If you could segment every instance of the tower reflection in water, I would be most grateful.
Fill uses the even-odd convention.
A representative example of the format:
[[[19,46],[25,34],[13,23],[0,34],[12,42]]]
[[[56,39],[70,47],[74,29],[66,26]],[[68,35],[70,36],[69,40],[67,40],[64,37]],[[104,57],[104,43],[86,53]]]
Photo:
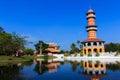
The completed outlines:
[[[94,61],[83,61],[83,70],[84,68],[83,73],[86,77],[88,77],[92,80],[99,80],[104,77],[106,76],[106,63],[102,63],[98,61],[92,62]]]
[[[83,68],[82,72],[84,76],[90,78],[92,80],[100,80],[100,79],[105,77],[106,75],[106,64],[104,61],[103,63],[99,61],[81,61],[80,63],[82,70]],[[49,61],[51,60],[47,61],[39,60],[40,61],[34,60],[35,68],[34,70],[39,74],[41,75],[45,73],[57,72],[58,68],[59,70],[59,65],[62,65],[62,62],[56,61],[51,61],[53,60]],[[77,63],[77,62],[73,63],[70,65],[74,67],[72,68],[76,68],[73,70],[76,70],[77,66],[79,66]],[[72,61],[67,61],[70,62]]]

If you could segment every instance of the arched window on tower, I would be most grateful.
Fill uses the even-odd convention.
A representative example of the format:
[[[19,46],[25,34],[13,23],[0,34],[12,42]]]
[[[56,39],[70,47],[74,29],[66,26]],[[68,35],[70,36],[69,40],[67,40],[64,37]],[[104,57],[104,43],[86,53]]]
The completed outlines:
[[[88,46],[91,46],[91,44],[92,43],[88,42]]]
[[[94,52],[97,53],[97,49],[95,47]]]
[[[102,42],[99,42],[99,45],[102,46]]]
[[[85,42],[84,45],[83,43],[84,47],[86,47]]]
[[[100,52],[102,52],[102,49],[100,49]]]
[[[91,49],[88,49],[88,53],[91,53]]]
[[[94,42],[93,45],[96,46],[97,46],[97,42]]]
[[[86,50],[84,48],[84,54],[86,54]]]

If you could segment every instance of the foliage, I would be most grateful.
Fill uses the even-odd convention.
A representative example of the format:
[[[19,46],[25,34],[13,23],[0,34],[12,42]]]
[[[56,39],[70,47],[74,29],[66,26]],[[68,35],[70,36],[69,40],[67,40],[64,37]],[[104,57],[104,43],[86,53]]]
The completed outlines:
[[[72,64],[72,70],[74,71],[78,68],[76,67],[80,64],[76,61],[75,60]]]
[[[79,49],[81,49],[81,44],[80,40],[77,40],[78,48]]]
[[[92,61],[88,61],[90,67],[91,65],[92,67]]]
[[[60,53],[63,54],[66,52],[63,50],[61,50]]]
[[[82,50],[80,53],[80,56],[83,56],[84,55]]]
[[[47,49],[49,45],[42,41],[39,41],[38,43],[34,45],[37,51],[40,52],[40,44],[42,44],[42,51],[43,53],[47,52],[46,49]]]
[[[96,61],[97,66],[99,66],[100,65],[100,61]]]
[[[120,52],[118,51],[117,50],[115,56],[116,56],[120,55]]]
[[[74,53],[75,58],[78,54],[79,53]]]
[[[5,33],[0,33],[0,54],[3,55],[7,55],[12,52],[12,46],[13,48],[12,42],[12,38],[11,34]]]
[[[120,70],[120,62],[115,62],[117,63],[111,63],[107,64],[107,69],[114,71]]]
[[[5,32],[3,28],[1,26],[0,28],[0,55],[10,55],[14,54],[19,50],[23,50],[24,49],[27,42],[28,41],[24,39],[27,37],[21,36],[19,34],[15,33],[10,34],[10,33]]]
[[[33,50],[31,49],[25,49],[24,52],[26,55],[33,55]]]
[[[80,63],[81,68],[84,68],[84,62],[83,59]]]
[[[14,45],[15,47],[16,45],[17,50],[20,49],[24,49],[26,44],[28,43],[26,39],[28,37],[26,36],[21,36],[20,34],[13,32],[12,35],[12,41]]]
[[[97,57],[101,55],[100,54],[99,52],[96,52],[96,55]]]
[[[92,55],[91,51],[90,53],[89,51],[88,56],[91,57]]]
[[[76,53],[76,52],[79,53],[80,49],[79,51],[79,47],[78,49],[74,43],[72,43],[71,46],[71,52]]]
[[[37,64],[35,66],[34,71],[38,73],[38,75],[42,75],[44,73],[48,71],[48,67],[47,69],[46,64],[48,64],[48,62],[47,61],[43,62],[39,61],[41,62],[37,62]]]
[[[114,52],[119,51],[120,53],[120,43],[112,43],[112,42],[108,44],[105,44],[105,48],[106,52]]]
[[[70,53],[64,53],[64,56],[70,56]]]

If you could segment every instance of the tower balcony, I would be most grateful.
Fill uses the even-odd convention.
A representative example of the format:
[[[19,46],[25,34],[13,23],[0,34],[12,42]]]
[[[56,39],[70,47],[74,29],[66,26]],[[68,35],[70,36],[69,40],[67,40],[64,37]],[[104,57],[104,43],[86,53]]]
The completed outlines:
[[[95,15],[95,12],[90,12],[86,13],[86,15],[93,14]]]
[[[89,19],[90,18],[94,18],[95,20],[96,16],[94,15],[89,15],[85,18]]]
[[[90,27],[86,29],[87,31],[87,32],[91,30],[93,30],[97,31],[98,28],[96,27]]]

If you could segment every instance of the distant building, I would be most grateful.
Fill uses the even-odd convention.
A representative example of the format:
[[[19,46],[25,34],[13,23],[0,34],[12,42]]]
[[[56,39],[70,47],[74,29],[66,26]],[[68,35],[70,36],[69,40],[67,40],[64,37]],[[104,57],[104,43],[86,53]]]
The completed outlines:
[[[105,51],[104,46],[104,42],[106,42],[96,37],[96,32],[98,29],[96,24],[95,23],[95,17],[96,19],[95,12],[91,9],[89,10],[88,10],[87,14],[86,14],[88,22],[88,26],[87,24],[86,30],[88,33],[88,38],[82,42],[83,48],[82,47],[83,53],[84,54],[94,53],[98,52],[103,53]]]
[[[50,53],[59,53],[60,52],[59,47],[59,46],[53,43],[49,43],[48,45],[49,45],[47,49],[46,50]]]

